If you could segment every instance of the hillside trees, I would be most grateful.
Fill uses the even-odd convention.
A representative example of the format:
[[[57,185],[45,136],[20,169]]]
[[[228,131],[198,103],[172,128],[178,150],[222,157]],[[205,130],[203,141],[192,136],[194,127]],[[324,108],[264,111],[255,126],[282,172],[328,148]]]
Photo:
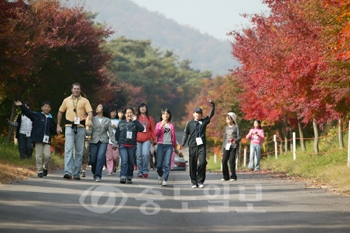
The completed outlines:
[[[161,108],[168,108],[171,110],[177,110],[172,112],[175,121],[179,122],[185,113],[183,106],[187,103],[189,99],[193,98],[193,93],[198,92],[201,87],[202,80],[211,76],[211,72],[202,72],[192,69],[188,60],[179,61],[177,56],[172,51],[160,51],[159,49],[151,47],[151,41],[147,40],[134,40],[123,37],[112,40],[108,43],[108,48],[112,51],[113,57],[111,63],[112,69],[118,80],[124,84],[137,88],[135,92],[131,93],[132,98],[129,99],[129,104],[136,107],[143,102],[148,103],[150,114],[157,118]]]
[[[28,1],[28,5],[25,1],[17,1],[13,3],[1,0],[1,10],[8,14],[1,14],[2,20],[6,26],[1,32],[1,40],[7,43],[1,43],[1,50],[5,56],[0,57],[6,66],[1,66],[2,71],[0,76],[2,109],[4,104],[8,104],[17,99],[29,99],[36,104],[46,99],[53,103],[53,114],[55,114],[63,98],[70,94],[70,85],[74,82],[82,83],[84,93],[91,96],[92,101],[100,99],[97,95],[91,94],[106,86],[110,85],[110,79],[104,69],[110,58],[110,54],[103,47],[106,38],[113,33],[110,29],[100,26],[96,26],[82,7],[67,8],[60,5],[59,1]],[[14,118],[14,108],[12,108],[10,120]],[[10,110],[2,112],[3,116],[8,116]]]

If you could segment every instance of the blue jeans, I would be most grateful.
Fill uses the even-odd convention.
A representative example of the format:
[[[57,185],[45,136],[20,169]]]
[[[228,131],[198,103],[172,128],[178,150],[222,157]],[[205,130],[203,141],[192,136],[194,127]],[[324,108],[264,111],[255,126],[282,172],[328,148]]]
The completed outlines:
[[[102,176],[102,172],[104,164],[105,166],[106,160],[106,151],[108,143],[105,143],[100,142],[96,143],[90,143],[90,158],[91,170],[94,176],[94,179],[103,177]]]
[[[144,143],[137,142],[136,158],[138,173],[139,174],[143,175],[144,174],[148,174],[149,170],[149,159],[151,142],[149,141],[142,142]]]
[[[133,177],[134,158],[134,155],[136,150],[136,146],[134,147],[126,147],[122,145],[119,145],[119,152],[121,160],[120,169],[120,176],[121,180],[123,178],[132,179]]]
[[[166,144],[158,144],[157,147],[157,152],[156,154],[157,158],[157,162],[156,164],[158,176],[162,177],[164,174],[163,180],[166,181],[167,181],[169,176],[170,170],[171,157],[173,150],[173,146],[171,143],[170,145]]]
[[[258,171],[260,170],[260,159],[261,149],[261,145],[259,144],[250,144],[250,158],[248,166],[250,169],[254,169],[254,152],[256,152],[256,161],[255,170]]]
[[[65,163],[64,172],[65,174],[72,175],[75,177],[80,177],[83,153],[84,149],[85,135],[85,128],[81,127],[77,129],[77,133],[75,134],[73,130],[70,126],[66,126],[68,127],[65,127],[65,150],[64,165]],[[75,154],[75,157],[73,157],[73,154]],[[73,166],[74,163],[74,168]]]

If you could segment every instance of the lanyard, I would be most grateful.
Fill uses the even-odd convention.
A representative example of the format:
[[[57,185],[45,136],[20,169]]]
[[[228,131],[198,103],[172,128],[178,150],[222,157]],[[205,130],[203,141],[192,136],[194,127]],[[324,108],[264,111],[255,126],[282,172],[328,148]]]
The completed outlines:
[[[197,132],[197,128],[196,121],[194,121],[194,127],[195,135],[196,137],[200,137],[201,128],[201,124],[199,122],[198,120],[198,127],[199,125],[198,130]]]
[[[46,134],[46,130],[48,118],[44,113],[45,120],[44,133],[44,135],[48,135],[50,134]]]
[[[73,94],[72,96],[72,101],[74,109],[72,110],[75,112],[76,116],[78,115],[77,112],[77,107],[79,99],[79,97],[75,99],[77,99],[75,103],[75,104],[74,106]]]

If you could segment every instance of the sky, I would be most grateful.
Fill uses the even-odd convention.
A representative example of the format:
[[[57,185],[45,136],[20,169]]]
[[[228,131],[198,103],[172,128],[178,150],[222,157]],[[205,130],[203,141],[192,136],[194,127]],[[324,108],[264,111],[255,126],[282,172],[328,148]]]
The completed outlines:
[[[242,14],[252,14],[256,13],[260,14],[263,13],[268,14],[269,9],[266,5],[262,3],[262,0],[130,0],[133,2],[142,7],[154,12],[157,12],[163,15],[167,18],[172,19],[181,24],[189,26],[199,30],[202,33],[206,33],[213,36],[218,39],[223,40],[227,40],[228,38],[227,33],[233,30],[239,31],[244,26],[249,26],[249,20],[239,15]]]

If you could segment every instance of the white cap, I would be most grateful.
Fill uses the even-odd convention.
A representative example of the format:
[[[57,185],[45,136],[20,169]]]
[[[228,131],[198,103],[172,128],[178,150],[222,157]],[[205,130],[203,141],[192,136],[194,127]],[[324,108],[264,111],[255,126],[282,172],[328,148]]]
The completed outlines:
[[[228,112],[226,115],[230,116],[233,120],[236,125],[237,125],[236,118],[237,118],[236,114],[232,112]]]

